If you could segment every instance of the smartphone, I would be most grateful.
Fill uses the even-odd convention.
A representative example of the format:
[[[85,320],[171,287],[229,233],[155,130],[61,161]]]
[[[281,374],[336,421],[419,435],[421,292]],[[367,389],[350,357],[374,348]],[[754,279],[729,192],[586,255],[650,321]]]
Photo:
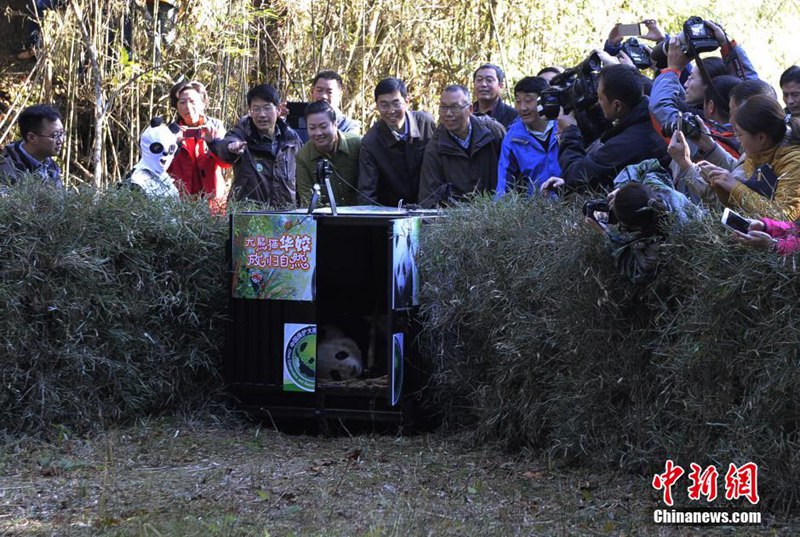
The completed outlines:
[[[641,27],[641,23],[635,23],[631,24],[619,24],[618,29],[620,36],[635,36],[637,37],[642,35]]]
[[[183,135],[184,138],[191,138],[198,139],[202,137],[202,129],[198,128],[188,128],[184,130]]]
[[[683,114],[679,112],[678,119],[677,117],[676,131],[674,132],[682,132],[683,122]]]
[[[750,222],[746,219],[728,208],[725,208],[721,219],[722,224],[732,230],[747,234],[749,228]]]

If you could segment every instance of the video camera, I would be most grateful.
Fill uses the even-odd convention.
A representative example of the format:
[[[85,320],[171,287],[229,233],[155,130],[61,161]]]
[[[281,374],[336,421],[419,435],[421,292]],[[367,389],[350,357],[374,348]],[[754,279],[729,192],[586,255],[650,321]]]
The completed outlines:
[[[697,16],[693,16],[686,20],[683,26],[683,30],[677,37],[682,50],[688,57],[693,59],[697,57],[700,53],[713,51],[719,48],[719,44],[713,32],[702,18]],[[669,40],[665,39],[657,44],[653,49],[651,53],[651,59],[656,68],[663,69],[667,67],[667,55],[669,47]]]
[[[662,125],[662,135],[667,138],[671,138],[676,131],[680,130],[686,138],[695,140],[699,139],[703,131],[700,124],[701,120],[698,116],[690,112],[683,112],[678,115],[676,120]]]
[[[632,37],[621,44],[621,49],[632,61],[636,68],[641,69],[651,68],[652,64],[649,47],[647,47],[634,37]]]
[[[584,110],[589,108],[597,102],[597,97],[599,74],[602,64],[598,55],[594,51],[588,58],[575,67],[568,69],[554,77],[550,83],[551,87],[544,90],[540,95],[538,101],[538,110],[541,115],[551,120],[558,119],[561,107],[566,114],[573,110]]]

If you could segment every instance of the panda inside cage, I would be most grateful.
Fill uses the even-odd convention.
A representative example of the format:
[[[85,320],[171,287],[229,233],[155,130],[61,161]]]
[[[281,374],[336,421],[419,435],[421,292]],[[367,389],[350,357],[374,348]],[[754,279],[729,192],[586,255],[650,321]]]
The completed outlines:
[[[391,339],[391,308],[394,301],[394,278],[391,261],[394,245],[385,228],[362,226],[331,225],[319,227],[316,294],[318,334],[317,343],[317,379],[321,384],[358,380],[374,385],[388,384]]]

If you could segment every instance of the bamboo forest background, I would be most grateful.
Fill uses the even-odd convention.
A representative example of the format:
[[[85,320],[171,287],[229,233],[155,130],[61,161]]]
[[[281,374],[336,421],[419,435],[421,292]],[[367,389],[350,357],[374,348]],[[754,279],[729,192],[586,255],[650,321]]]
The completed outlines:
[[[181,3],[175,40],[159,52],[153,26],[141,10],[132,10],[134,28],[131,59],[123,53],[121,29],[128,0],[70,0],[65,9],[48,12],[43,25],[44,47],[35,64],[30,62],[14,87],[11,101],[0,122],[0,145],[16,137],[14,122],[20,109],[35,102],[54,102],[63,110],[68,139],[60,159],[71,183],[92,182],[99,186],[115,183],[138,157],[138,134],[151,116],[170,115],[167,93],[172,84],[184,77],[205,82],[211,99],[207,114],[223,119],[229,127],[246,111],[245,94],[251,84],[273,82],[288,100],[306,100],[311,78],[320,69],[337,69],[345,78],[344,112],[369,126],[375,118],[372,91],[378,79],[396,75],[407,82],[413,107],[433,112],[440,88],[449,83],[467,83],[477,64],[490,61],[506,68],[509,90],[515,81],[548,65],[573,66],[604,41],[614,23],[656,18],[665,32],[676,33],[687,16],[697,15],[717,21],[744,47],[763,78],[775,85],[782,70],[800,60],[800,51],[793,45],[800,18],[798,0],[751,0],[659,2],[578,0],[574,2],[534,1],[408,0],[207,0]],[[15,24],[23,24],[21,11],[6,12]]]

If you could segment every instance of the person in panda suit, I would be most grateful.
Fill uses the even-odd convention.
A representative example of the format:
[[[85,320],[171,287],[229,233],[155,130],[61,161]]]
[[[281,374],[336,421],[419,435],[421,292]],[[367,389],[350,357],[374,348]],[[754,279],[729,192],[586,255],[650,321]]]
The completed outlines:
[[[167,171],[176,153],[178,147],[177,138],[178,126],[169,126],[159,117],[152,119],[149,127],[142,132],[140,139],[141,158],[122,182],[131,188],[142,192],[149,197],[155,197],[177,198],[179,193],[172,178]]]

